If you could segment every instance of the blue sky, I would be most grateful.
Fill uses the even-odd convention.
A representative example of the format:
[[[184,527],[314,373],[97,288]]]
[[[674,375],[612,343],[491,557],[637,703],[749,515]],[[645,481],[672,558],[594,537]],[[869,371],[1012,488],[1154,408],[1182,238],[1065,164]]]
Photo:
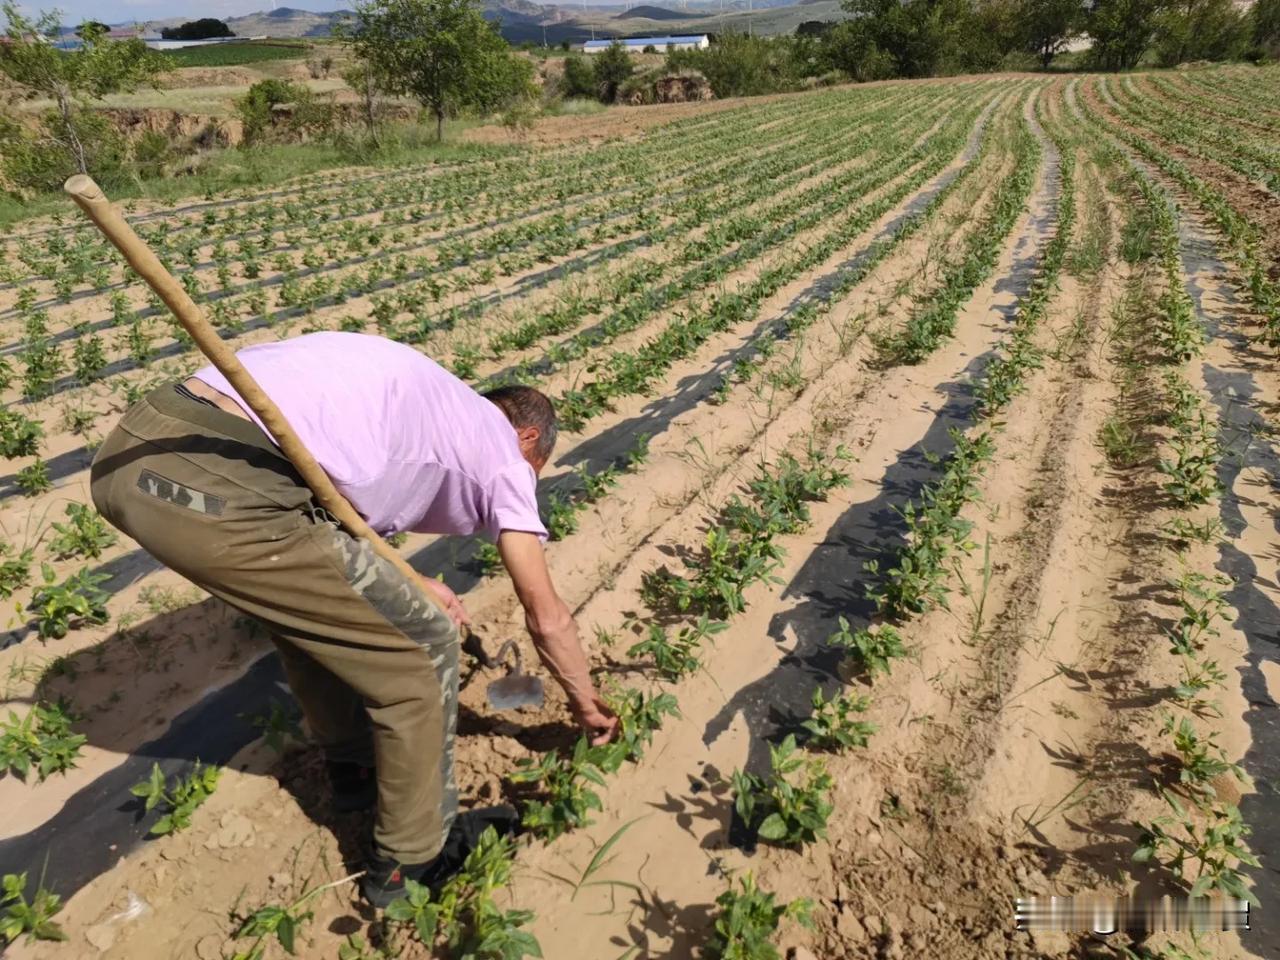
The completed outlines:
[[[61,12],[63,23],[73,25],[89,18],[115,23],[132,20],[165,19],[182,16],[194,19],[201,17],[227,18],[281,6],[317,11],[329,11],[351,6],[350,0],[289,0],[274,4],[268,0],[46,0],[20,0],[19,7],[30,14],[46,9],[56,8]]]

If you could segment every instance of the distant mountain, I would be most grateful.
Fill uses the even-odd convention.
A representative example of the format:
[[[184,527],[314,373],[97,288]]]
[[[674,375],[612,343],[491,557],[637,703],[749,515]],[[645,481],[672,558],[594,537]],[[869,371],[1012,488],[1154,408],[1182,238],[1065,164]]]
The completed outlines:
[[[683,11],[677,11],[655,6],[639,5],[616,15],[616,19],[621,20],[637,18],[643,18],[656,21],[669,20],[686,20],[698,15]]]
[[[545,43],[578,42],[596,37],[656,35],[737,31],[769,35],[793,32],[800,22],[813,19],[838,20],[846,18],[837,0],[723,0],[680,0],[681,10],[649,3],[626,10],[614,5],[539,4],[529,0],[482,0],[485,18],[498,21],[502,35],[512,43]],[[237,37],[305,38],[330,36],[336,24],[353,16],[349,10],[320,13],[287,7],[282,7],[225,20]],[[141,26],[146,36],[157,36],[163,27],[177,27],[191,18],[175,17],[145,22],[112,25],[122,27]]]

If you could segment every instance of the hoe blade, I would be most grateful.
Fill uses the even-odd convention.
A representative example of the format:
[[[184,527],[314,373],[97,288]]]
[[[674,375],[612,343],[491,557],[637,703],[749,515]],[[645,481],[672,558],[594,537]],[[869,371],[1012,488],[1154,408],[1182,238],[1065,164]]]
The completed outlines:
[[[509,710],[527,706],[541,707],[544,700],[543,684],[540,678],[532,676],[516,674],[499,679],[490,683],[486,690],[487,699],[492,707],[499,710]]]

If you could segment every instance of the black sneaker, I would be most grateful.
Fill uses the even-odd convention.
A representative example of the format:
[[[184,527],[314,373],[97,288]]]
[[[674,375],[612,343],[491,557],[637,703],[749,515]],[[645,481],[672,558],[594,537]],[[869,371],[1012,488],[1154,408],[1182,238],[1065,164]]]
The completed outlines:
[[[380,909],[405,894],[405,878],[428,886],[434,894],[446,881],[460,870],[467,856],[476,846],[486,828],[493,827],[500,836],[512,836],[519,832],[519,816],[513,807],[495,806],[466,811],[455,818],[443,848],[433,860],[420,864],[403,864],[371,853],[367,861],[365,872],[360,881],[361,892],[367,902]]]
[[[377,796],[376,769],[354,762],[326,761],[327,771],[332,790],[332,805],[335,812],[348,813],[368,810],[376,804]]]

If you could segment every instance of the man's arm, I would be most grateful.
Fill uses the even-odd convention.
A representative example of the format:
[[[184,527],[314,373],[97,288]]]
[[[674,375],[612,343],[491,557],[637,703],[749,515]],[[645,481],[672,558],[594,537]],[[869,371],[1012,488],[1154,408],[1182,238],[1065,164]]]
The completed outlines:
[[[573,713],[595,744],[607,742],[615,733],[618,720],[597,694],[589,672],[587,660],[580,643],[578,627],[568,607],[556,592],[547,567],[542,544],[535,534],[504,530],[498,538],[498,549],[526,615],[526,624],[542,662],[565,690]]]

